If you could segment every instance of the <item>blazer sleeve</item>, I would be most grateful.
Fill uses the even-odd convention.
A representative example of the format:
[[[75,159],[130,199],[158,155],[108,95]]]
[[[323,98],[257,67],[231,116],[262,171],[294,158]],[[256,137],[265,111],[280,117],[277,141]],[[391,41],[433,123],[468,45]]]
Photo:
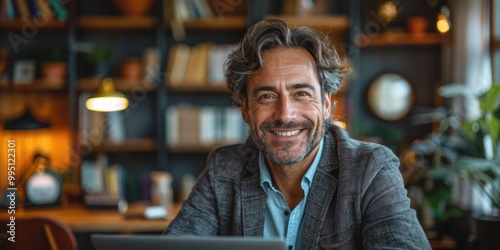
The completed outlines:
[[[201,236],[216,235],[218,234],[218,219],[216,207],[214,187],[213,188],[210,172],[210,162],[209,164],[200,175],[197,182],[188,198],[184,203],[176,218],[172,221],[163,233],[167,235],[197,235]]]
[[[399,171],[399,161],[395,155],[388,149],[384,147],[377,147],[374,151],[368,163],[362,178],[361,197],[361,206],[363,217],[363,222],[362,233],[364,249],[380,249],[384,248],[405,249],[431,249],[429,242],[417,218],[414,210],[410,208],[410,201],[403,183],[402,177]]]

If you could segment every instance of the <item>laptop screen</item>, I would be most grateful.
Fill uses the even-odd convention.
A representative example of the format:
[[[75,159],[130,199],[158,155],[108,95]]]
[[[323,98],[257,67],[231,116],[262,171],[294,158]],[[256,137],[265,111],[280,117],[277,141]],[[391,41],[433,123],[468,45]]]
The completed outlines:
[[[286,250],[284,241],[278,238],[247,237],[231,236],[213,236],[209,237],[191,236],[177,236],[155,235],[113,235],[95,234],[90,237],[96,250],[134,250],[138,249],[145,250],[189,250],[193,249],[216,250],[227,250],[231,249],[244,250]]]

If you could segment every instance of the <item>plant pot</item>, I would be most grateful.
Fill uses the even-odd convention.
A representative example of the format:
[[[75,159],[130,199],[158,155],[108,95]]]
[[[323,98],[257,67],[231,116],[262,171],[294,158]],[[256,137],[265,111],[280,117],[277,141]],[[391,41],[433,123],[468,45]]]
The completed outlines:
[[[153,0],[112,0],[111,2],[116,9],[122,14],[128,16],[142,16],[146,14],[151,8],[154,2]]]
[[[136,58],[129,58],[131,59],[126,59],[120,66],[120,73],[121,77],[125,80],[129,80],[133,81],[142,79],[143,73],[143,66],[142,61]]]
[[[64,62],[47,62],[42,64],[41,69],[42,73],[42,77],[47,83],[54,84],[60,84],[64,82],[65,80],[66,75],[67,71],[67,64]]]
[[[475,232],[474,249],[482,250],[493,249],[500,249],[499,235],[500,229],[500,217],[496,216],[480,215],[474,215],[473,218],[475,225]]]
[[[415,16],[409,18],[408,21],[407,26],[408,24],[408,29],[412,35],[418,36],[422,36],[423,35],[427,32],[428,26],[428,22],[426,18],[422,17]]]

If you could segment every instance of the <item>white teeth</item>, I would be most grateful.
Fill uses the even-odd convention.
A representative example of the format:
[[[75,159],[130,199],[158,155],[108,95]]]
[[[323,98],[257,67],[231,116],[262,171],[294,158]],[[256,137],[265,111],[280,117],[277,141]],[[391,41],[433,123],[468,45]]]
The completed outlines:
[[[300,130],[296,130],[292,131],[283,132],[279,131],[274,131],[275,134],[280,136],[284,136],[289,137],[287,136],[292,136],[300,132]]]

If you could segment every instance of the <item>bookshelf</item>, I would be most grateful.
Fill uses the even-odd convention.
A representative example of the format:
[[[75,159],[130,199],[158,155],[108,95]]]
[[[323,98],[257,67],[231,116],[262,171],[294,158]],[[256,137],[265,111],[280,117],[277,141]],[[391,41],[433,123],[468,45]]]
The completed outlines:
[[[66,57],[69,70],[64,83],[58,86],[44,84],[42,79],[37,78],[31,83],[23,85],[13,84],[0,85],[1,94],[14,93],[36,95],[56,95],[67,96],[62,105],[68,110],[61,115],[66,121],[63,133],[70,138],[67,146],[72,153],[62,161],[66,164],[85,164],[98,161],[102,155],[106,156],[109,165],[118,164],[138,178],[143,178],[148,171],[161,170],[172,171],[176,177],[188,172],[196,175],[205,165],[206,156],[213,147],[245,141],[246,132],[243,123],[238,124],[237,138],[210,137],[202,144],[197,137],[192,143],[169,143],[169,135],[173,123],[167,113],[169,109],[186,105],[191,107],[194,121],[227,119],[222,117],[215,118],[202,114],[201,110],[229,110],[232,105],[230,94],[221,77],[222,71],[218,72],[218,80],[210,80],[206,74],[195,80],[187,80],[183,77],[199,70],[186,71],[178,84],[172,84],[168,78],[168,66],[171,49],[177,45],[183,44],[192,49],[201,44],[210,44],[210,50],[205,51],[206,61],[200,65],[207,73],[211,50],[219,46],[236,44],[250,25],[267,17],[266,10],[259,1],[235,1],[225,0],[217,1],[219,9],[211,5],[211,14],[178,19],[173,16],[173,0],[155,0],[153,6],[144,16],[125,16],[108,4],[97,1],[71,1],[64,5],[65,19],[55,15],[38,28],[38,33],[30,41],[31,51],[23,51],[24,54],[11,54],[9,62],[31,55],[41,40],[56,41],[63,43],[68,53]],[[107,120],[101,121],[84,107],[86,98],[99,88],[100,77],[93,75],[91,65],[86,56],[100,44],[110,52],[106,57],[108,73],[113,77],[117,89],[126,95],[131,103],[129,109],[122,113],[121,128],[123,134],[121,138],[108,138],[109,131],[105,127]],[[120,64],[130,57],[142,57],[149,48],[156,48],[159,55],[157,73],[154,84],[145,85],[142,79],[129,80],[123,79],[119,72]],[[349,27],[349,18],[340,14],[311,19],[297,19],[289,15],[285,19],[293,25],[313,25],[320,29],[330,30],[335,37],[344,35]],[[8,48],[9,42],[3,35],[13,31],[19,33],[28,22],[36,24],[35,20],[18,17],[7,18],[0,16],[0,34],[4,37],[1,45]],[[211,128],[230,127],[233,122],[225,124],[221,121],[211,124]],[[185,35],[181,41],[174,34],[181,26]],[[231,118],[240,118],[240,112],[233,108]],[[202,131],[203,124],[194,124],[195,131]],[[101,123],[97,128],[91,123]],[[80,178],[78,168],[76,178]],[[134,184],[142,180],[135,179]],[[183,121],[175,126],[182,126]],[[179,183],[174,179],[174,186]]]

